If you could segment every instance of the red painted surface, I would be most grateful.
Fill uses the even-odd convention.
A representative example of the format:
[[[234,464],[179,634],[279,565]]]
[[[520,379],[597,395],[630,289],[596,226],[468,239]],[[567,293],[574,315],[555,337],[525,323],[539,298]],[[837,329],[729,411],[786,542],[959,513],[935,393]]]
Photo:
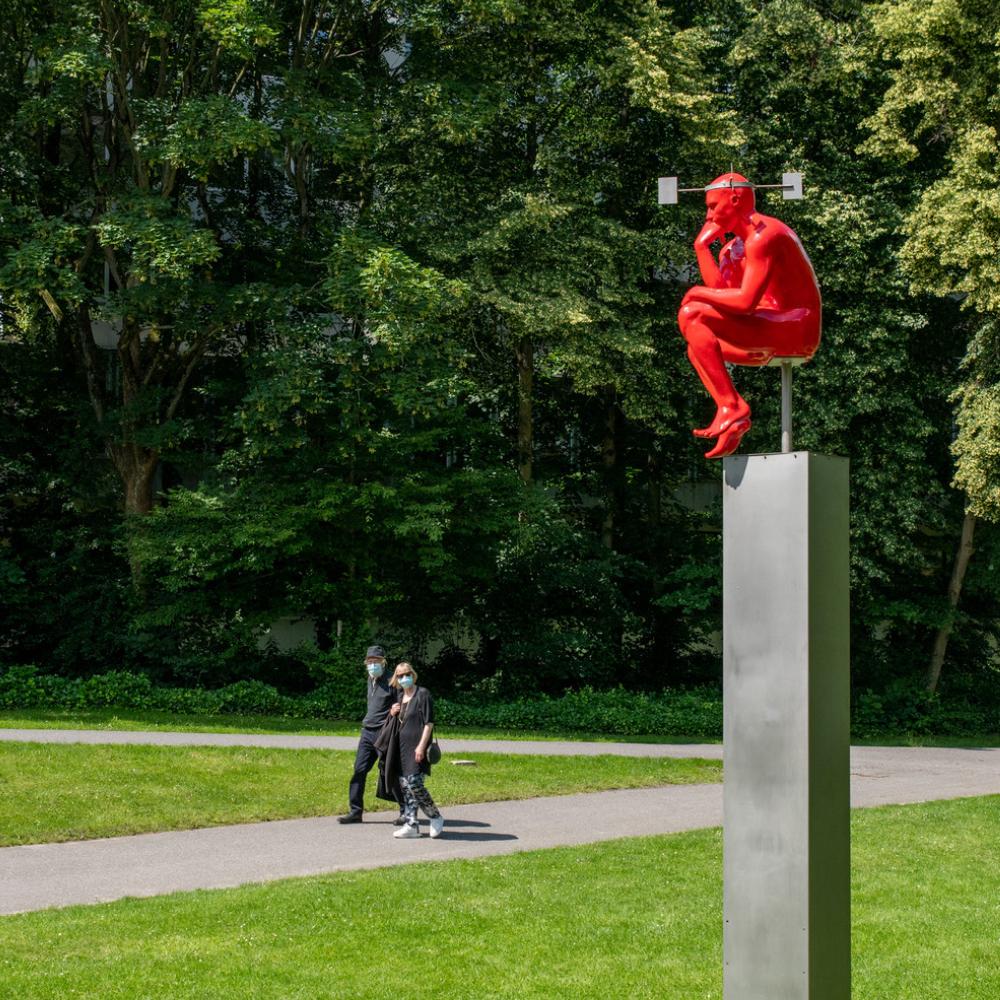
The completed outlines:
[[[684,296],[677,320],[688,347],[687,356],[718,408],[709,426],[694,431],[695,436],[718,439],[706,458],[723,457],[734,452],[751,425],[750,408],[733,384],[724,363],[762,367],[777,358],[811,359],[821,339],[821,297],[812,265],[794,230],[779,220],[756,211],[753,186],[740,174],[730,173],[717,178],[706,189],[707,218],[694,244],[703,284],[692,287]],[[719,240],[724,241],[716,261],[710,247]]]

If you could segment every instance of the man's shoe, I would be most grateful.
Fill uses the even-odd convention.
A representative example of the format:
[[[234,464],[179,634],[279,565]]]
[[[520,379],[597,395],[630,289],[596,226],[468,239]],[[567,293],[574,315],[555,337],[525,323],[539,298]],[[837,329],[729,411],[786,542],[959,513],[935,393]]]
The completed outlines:
[[[393,822],[393,825],[398,827],[404,825],[407,821],[404,815],[400,814]]]
[[[362,813],[353,812],[338,818],[338,823],[343,824],[362,823]]]
[[[418,824],[411,824],[407,823],[394,833],[393,836],[398,839],[411,839],[420,838],[421,835]]]
[[[441,815],[430,820],[430,838],[437,838],[441,836],[444,824],[444,819]]]

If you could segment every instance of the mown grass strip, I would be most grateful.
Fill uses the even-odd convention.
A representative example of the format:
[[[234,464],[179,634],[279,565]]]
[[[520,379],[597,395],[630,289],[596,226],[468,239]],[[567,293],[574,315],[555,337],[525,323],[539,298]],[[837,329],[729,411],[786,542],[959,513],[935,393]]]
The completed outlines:
[[[176,747],[63,744],[0,743],[0,846],[90,838],[335,813],[347,810],[347,787],[354,760],[354,752],[223,747]],[[462,756],[477,761],[476,767],[454,767],[445,762],[436,767],[428,784],[440,805],[447,805],[611,789],[720,781],[721,765],[715,761],[630,758],[613,756],[583,757],[512,756],[479,753]],[[374,798],[375,772],[369,780],[367,809],[392,808]]]
[[[287,881],[274,884],[0,918],[0,978],[10,995],[29,1000],[100,996],[104,1000],[202,1000],[319,1000],[323,998],[382,1000],[402,995],[419,1000],[607,1000],[612,997],[666,1000],[718,1000],[721,996],[721,833],[711,830],[463,862],[442,862]],[[999,949],[1000,796],[857,812],[853,817],[853,1000],[994,1000],[1000,993]]]

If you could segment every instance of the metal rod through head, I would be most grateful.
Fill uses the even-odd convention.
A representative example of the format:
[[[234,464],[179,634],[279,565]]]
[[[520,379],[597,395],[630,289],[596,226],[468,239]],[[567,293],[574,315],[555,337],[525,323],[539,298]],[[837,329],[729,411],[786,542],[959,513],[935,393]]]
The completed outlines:
[[[677,176],[658,178],[658,204],[677,204],[679,193],[703,193],[709,190],[719,189],[727,187],[747,187],[765,189],[781,189],[785,200],[801,200],[803,196],[801,172],[784,172],[781,184],[753,184],[749,182],[738,182],[730,185],[723,183],[713,186],[679,188]]]

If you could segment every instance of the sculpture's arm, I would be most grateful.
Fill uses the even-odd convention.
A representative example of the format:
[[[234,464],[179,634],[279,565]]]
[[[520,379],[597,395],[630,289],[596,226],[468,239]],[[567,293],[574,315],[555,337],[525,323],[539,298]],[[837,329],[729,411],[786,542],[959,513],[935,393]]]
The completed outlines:
[[[739,314],[749,314],[756,310],[767,284],[770,274],[772,261],[765,245],[762,252],[753,253],[748,246],[745,268],[740,288],[711,287],[697,286],[690,289],[684,297],[684,301],[702,301],[716,306],[724,311]]]
[[[711,288],[725,288],[725,283],[716,260],[711,251],[711,246],[716,240],[724,238],[724,233],[717,224],[707,221],[695,241],[694,246],[700,273],[705,284]]]

